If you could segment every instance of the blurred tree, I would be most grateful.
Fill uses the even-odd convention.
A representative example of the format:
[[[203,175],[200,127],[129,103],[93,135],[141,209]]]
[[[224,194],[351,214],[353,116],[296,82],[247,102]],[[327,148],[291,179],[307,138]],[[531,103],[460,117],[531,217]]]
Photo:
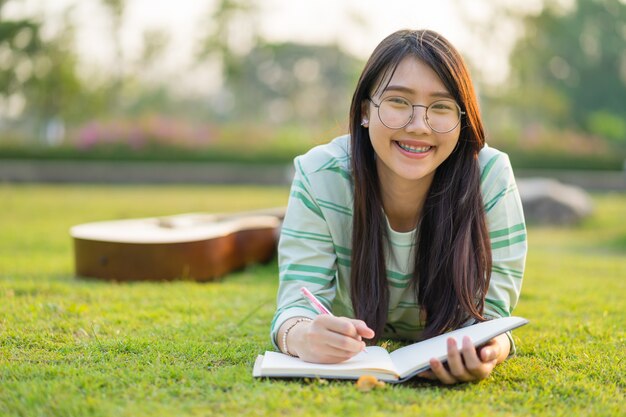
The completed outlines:
[[[260,36],[257,21],[260,11],[260,3],[253,0],[219,0],[208,20],[208,31],[198,55],[199,61],[216,60],[220,63],[223,82],[219,93],[213,97],[212,106],[217,116],[225,121],[240,120],[281,124],[287,122],[308,122],[312,124],[345,122],[351,96],[351,90],[356,80],[362,62],[343,52],[335,45],[307,45],[292,43],[268,43]]]
[[[40,34],[41,23],[34,19],[26,19],[8,20],[4,18],[2,9],[8,1],[0,1],[0,96],[2,100],[2,112],[4,116],[21,113],[25,105],[25,101],[21,91],[23,87],[33,76],[36,68],[33,64],[35,58],[42,50],[42,42]]]
[[[137,116],[149,113],[166,113],[173,115],[178,113],[179,103],[171,95],[167,85],[155,74],[158,66],[161,62],[170,43],[170,34],[165,30],[158,28],[145,29],[142,35],[143,47],[140,56],[132,62],[133,66],[129,66],[124,78],[124,89],[123,93],[124,105],[124,115]]]
[[[240,62],[239,75],[235,78],[228,78],[226,82],[231,94],[232,110],[225,117],[233,119],[247,119],[279,124],[287,122],[307,123],[312,125],[321,124],[338,124],[343,125],[347,123],[347,110],[350,104],[352,90],[363,62],[343,52],[335,45],[307,45],[292,43],[272,44],[260,43]]]
[[[66,121],[75,120],[98,107],[97,93],[86,89],[77,72],[77,60],[74,50],[74,28],[70,22],[68,9],[65,14],[61,29],[55,36],[44,40],[41,36],[42,23],[34,18],[15,20],[0,20],[0,55],[2,55],[0,73],[0,95],[5,103],[1,116],[13,120],[21,120],[25,134],[42,138],[50,143],[58,143],[63,139]],[[7,3],[2,1],[0,7]],[[15,102],[19,105],[17,109]]]
[[[54,120],[66,122],[75,122],[103,111],[106,107],[109,91],[91,85],[80,76],[78,69],[78,57],[75,49],[75,28],[70,17],[72,9],[67,9],[61,22],[62,29],[50,38],[44,41],[42,49],[34,58],[35,71],[32,78],[23,87],[23,92],[29,104],[26,115],[30,118],[40,121],[40,123],[47,124]]]
[[[574,0],[572,7],[562,7],[560,2],[546,2],[541,13],[523,17],[524,33],[515,46],[511,59],[511,73],[508,98],[517,108],[516,116],[524,122],[542,120],[557,127],[574,126],[580,129],[612,139],[626,141],[626,2],[614,0]]]
[[[256,17],[259,12],[259,8],[256,2],[252,0],[218,0],[216,5],[209,15],[208,23],[202,25],[206,29],[204,38],[200,45],[198,56],[199,61],[210,59],[219,61],[223,76],[234,79],[240,77],[241,62],[243,58],[258,42],[259,38]]]
[[[153,66],[158,60],[162,58],[170,42],[170,35],[166,30],[155,28],[144,30],[143,37],[143,47],[141,56],[138,62],[140,69],[144,69],[147,67]]]
[[[111,67],[113,74],[113,81],[110,92],[111,108],[117,108],[120,103],[120,97],[124,88],[125,70],[125,66],[124,55],[122,45],[122,34],[123,20],[125,8],[125,0],[101,0],[108,12],[111,20],[112,29],[110,33],[114,50],[115,60],[111,63]]]

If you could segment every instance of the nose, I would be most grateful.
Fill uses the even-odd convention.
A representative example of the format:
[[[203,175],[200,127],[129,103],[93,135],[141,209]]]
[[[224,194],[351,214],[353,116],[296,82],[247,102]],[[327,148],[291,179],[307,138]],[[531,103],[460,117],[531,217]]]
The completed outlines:
[[[413,116],[410,122],[404,128],[407,132],[411,132],[421,134],[427,134],[432,132],[432,130],[426,121],[426,115],[427,107],[420,105],[414,105],[413,110]]]

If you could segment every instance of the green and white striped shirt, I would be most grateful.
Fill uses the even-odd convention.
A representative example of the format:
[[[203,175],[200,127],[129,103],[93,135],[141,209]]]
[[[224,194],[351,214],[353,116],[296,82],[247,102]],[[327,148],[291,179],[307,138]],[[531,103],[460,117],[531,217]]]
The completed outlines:
[[[283,321],[296,316],[314,317],[318,314],[301,295],[300,288],[305,285],[327,307],[337,316],[354,317],[350,295],[351,248],[353,198],[352,177],[350,165],[349,136],[344,135],[327,144],[316,147],[294,160],[295,172],[288,205],[281,233],[278,252],[280,281],[277,299],[277,309],[271,327],[271,339],[277,349],[276,334]],[[493,148],[485,146],[480,152],[481,187],[492,247],[493,265],[490,284],[486,298],[484,315],[491,318],[509,316],[517,303],[521,287],[527,249],[526,230],[521,203],[508,156]],[[387,324],[383,337],[417,340],[424,325],[419,318],[419,308],[410,285],[414,261],[415,231],[400,233],[393,230],[387,221],[388,237],[386,263],[390,294]]]

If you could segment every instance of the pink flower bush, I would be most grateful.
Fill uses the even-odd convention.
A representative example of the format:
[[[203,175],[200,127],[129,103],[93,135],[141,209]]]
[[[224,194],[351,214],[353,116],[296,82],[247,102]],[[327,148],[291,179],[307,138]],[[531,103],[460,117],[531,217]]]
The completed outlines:
[[[124,145],[134,150],[140,150],[149,147],[172,147],[192,149],[198,149],[208,146],[217,139],[217,127],[211,124],[194,124],[186,121],[158,116],[149,116],[136,119],[128,119],[93,121],[87,123],[77,128],[72,136],[72,142],[78,149],[87,150],[100,146],[115,145]]]

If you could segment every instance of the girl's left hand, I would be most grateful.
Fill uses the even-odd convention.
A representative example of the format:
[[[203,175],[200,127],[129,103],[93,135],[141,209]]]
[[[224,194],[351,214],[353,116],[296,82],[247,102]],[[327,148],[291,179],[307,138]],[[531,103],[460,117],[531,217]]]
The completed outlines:
[[[466,336],[463,340],[461,351],[458,348],[456,342],[452,337],[447,340],[448,348],[448,361],[446,367],[438,360],[434,358],[430,360],[431,369],[418,375],[426,379],[438,380],[445,384],[453,384],[461,382],[467,382],[480,380],[488,377],[496,365],[504,360],[508,356],[510,349],[510,343],[506,334],[502,334],[481,347],[477,350],[472,344],[470,338]]]

